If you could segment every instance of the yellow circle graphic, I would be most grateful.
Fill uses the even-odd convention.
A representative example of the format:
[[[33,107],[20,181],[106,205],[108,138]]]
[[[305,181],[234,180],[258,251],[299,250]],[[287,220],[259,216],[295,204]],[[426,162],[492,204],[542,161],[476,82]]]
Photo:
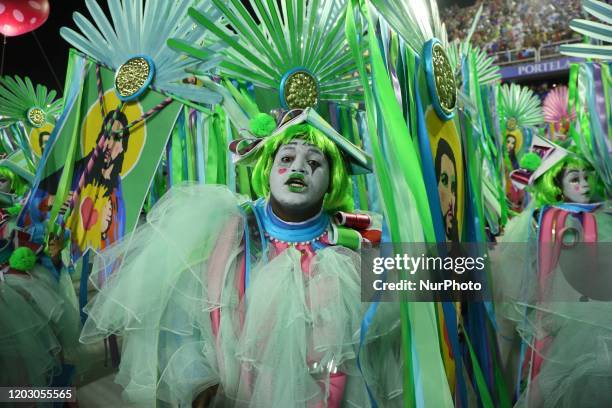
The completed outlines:
[[[81,128],[81,142],[82,156],[84,157],[90,153],[95,147],[101,133],[104,119],[101,112],[99,100],[97,99],[89,108]],[[126,177],[136,164],[139,159],[146,141],[146,126],[143,120],[128,130],[129,131],[127,148],[124,152],[124,156],[122,168],[120,174],[122,178]],[[143,113],[142,107],[138,101],[124,102],[120,112],[125,116],[128,124],[140,118]],[[111,115],[121,102],[112,88],[105,92],[103,97],[104,111],[106,116]]]
[[[32,150],[36,157],[40,158],[42,155],[43,147],[42,145],[46,144],[54,128],[54,125],[50,123],[45,123],[42,127],[36,128],[31,128],[29,135],[29,142]]]
[[[456,199],[456,216],[459,238],[461,238],[463,229],[464,205],[464,170],[461,141],[453,120],[445,121],[440,119],[431,106],[429,106],[426,116],[426,121],[430,142],[433,159],[435,160],[440,140],[444,140],[449,145],[455,160],[457,194]]]

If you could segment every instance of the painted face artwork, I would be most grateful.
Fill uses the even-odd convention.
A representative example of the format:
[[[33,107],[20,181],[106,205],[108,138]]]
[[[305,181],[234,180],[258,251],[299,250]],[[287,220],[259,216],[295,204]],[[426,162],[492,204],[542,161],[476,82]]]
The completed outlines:
[[[323,152],[318,148],[299,139],[295,139],[280,147],[275,156],[269,180],[271,196],[284,208],[292,210],[306,209],[322,203],[323,198],[329,187],[329,179],[330,171],[329,164]]]
[[[39,141],[41,152],[44,152],[50,136],[50,133],[45,131],[46,132],[41,132],[39,137],[40,137]]]
[[[446,234],[449,239],[451,237],[456,214],[456,173],[454,165],[451,159],[446,155],[442,155],[440,165],[440,173],[438,177],[438,191],[440,200],[441,208],[443,214]]]
[[[508,152],[514,152],[515,150],[516,145],[516,141],[515,137],[511,136],[507,136],[506,141],[506,147]]]
[[[112,128],[113,133],[109,137],[106,138],[103,148],[104,162],[104,168],[109,170],[119,156],[124,152],[122,138],[123,137],[122,133],[114,133],[121,130],[123,126],[121,122],[117,120],[113,123]]]
[[[12,184],[10,179],[4,177],[0,177],[0,192],[5,193],[10,193],[11,187]]]
[[[571,169],[563,169],[562,186],[563,195],[567,202],[586,204],[590,202],[590,188],[588,180],[589,173],[585,170]]]

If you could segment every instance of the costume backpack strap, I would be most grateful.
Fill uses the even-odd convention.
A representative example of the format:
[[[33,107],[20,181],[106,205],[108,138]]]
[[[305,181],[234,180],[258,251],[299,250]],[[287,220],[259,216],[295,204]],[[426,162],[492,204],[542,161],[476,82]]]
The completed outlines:
[[[583,243],[598,243],[598,232],[597,223],[593,213],[589,212],[585,212],[581,215],[583,215],[582,226],[583,224]]]
[[[566,220],[569,213],[559,208],[551,208],[546,210],[540,225],[538,251],[538,273],[539,291],[540,301],[547,295],[541,291],[546,288],[551,274],[558,260],[561,248],[562,231],[565,225]]]

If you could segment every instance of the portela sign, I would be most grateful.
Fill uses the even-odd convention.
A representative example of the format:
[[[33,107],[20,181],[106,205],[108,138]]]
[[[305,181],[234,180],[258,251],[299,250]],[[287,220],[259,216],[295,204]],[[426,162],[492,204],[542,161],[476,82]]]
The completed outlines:
[[[566,57],[535,63],[524,64],[506,67],[502,67],[501,71],[503,79],[509,79],[524,76],[528,76],[551,73],[555,72],[568,71],[572,62],[577,61],[576,58]]]

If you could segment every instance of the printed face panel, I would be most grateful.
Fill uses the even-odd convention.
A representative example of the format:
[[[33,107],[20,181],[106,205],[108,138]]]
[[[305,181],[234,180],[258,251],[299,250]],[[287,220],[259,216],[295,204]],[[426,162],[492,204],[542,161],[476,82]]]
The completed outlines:
[[[58,222],[70,231],[74,259],[79,258],[88,248],[103,249],[119,239],[135,227],[149,186],[175,122],[181,105],[173,101],[165,101],[166,97],[149,89],[137,100],[125,103],[120,101],[113,86],[114,73],[102,67],[98,70],[93,62],[87,60],[80,96],[75,95],[76,101],[70,107],[65,120],[56,124],[58,133],[45,163],[39,188],[33,192],[27,207],[29,222],[41,222],[47,220],[56,200],[62,200],[62,210]]]
[[[434,110],[430,107],[426,114],[426,121],[430,140],[439,198],[442,219],[447,241],[459,242],[462,235],[464,207],[464,166],[461,145],[461,141],[453,120],[444,121],[440,119]]]

